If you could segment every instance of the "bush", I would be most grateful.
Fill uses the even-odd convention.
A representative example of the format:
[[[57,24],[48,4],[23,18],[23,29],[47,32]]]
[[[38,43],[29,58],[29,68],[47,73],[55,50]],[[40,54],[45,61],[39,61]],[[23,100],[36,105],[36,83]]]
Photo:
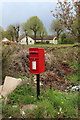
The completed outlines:
[[[60,38],[59,43],[64,44],[74,44],[74,39],[72,37],[68,37],[70,38],[68,39],[65,33],[64,32],[61,36],[61,40]]]
[[[49,41],[46,41],[46,44],[49,44]]]
[[[64,38],[62,42],[62,44],[69,44],[69,42],[67,38]]]
[[[42,42],[42,44],[46,44],[46,42]]]
[[[74,44],[75,42],[75,38],[73,36],[69,36],[69,44]]]
[[[36,42],[36,44],[41,44],[41,42]]]
[[[59,38],[58,43],[61,44],[61,39],[60,40]]]
[[[65,33],[64,33],[62,34],[61,35],[61,43],[62,43],[65,41],[63,40],[67,38]]]

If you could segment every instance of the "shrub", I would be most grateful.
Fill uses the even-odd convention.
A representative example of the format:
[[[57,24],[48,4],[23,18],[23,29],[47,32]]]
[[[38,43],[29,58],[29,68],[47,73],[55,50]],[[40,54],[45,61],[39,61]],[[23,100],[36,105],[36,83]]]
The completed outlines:
[[[36,44],[41,44],[41,42],[36,42]]]
[[[60,40],[59,38],[58,43],[61,44],[61,39]]]
[[[49,44],[49,41],[46,41],[46,44]]]
[[[62,44],[74,44],[74,38],[70,37],[69,36],[69,40],[67,37],[65,33],[64,32],[61,36],[61,40],[58,41]]]
[[[74,44],[75,42],[75,38],[73,36],[69,36],[69,42],[70,44]]]
[[[46,42],[42,42],[42,44],[46,44]]]
[[[61,43],[62,43],[65,41],[63,40],[67,38],[65,33],[64,33],[62,34],[61,35]]]
[[[67,38],[65,38],[62,40],[62,44],[68,44],[69,43]]]

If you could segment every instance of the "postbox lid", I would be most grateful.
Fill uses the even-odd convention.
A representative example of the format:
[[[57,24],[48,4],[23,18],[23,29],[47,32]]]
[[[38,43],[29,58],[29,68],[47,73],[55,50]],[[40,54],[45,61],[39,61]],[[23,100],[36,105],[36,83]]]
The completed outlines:
[[[37,51],[42,49],[44,48],[29,48],[29,51]]]
[[[37,53],[39,52],[37,51],[30,51],[30,54]]]

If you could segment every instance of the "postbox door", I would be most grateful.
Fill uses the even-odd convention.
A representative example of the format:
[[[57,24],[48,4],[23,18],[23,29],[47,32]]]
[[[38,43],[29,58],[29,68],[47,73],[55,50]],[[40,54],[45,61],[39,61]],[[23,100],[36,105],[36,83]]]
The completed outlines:
[[[35,60],[31,59],[30,62],[30,73],[38,74],[39,72],[39,60]]]

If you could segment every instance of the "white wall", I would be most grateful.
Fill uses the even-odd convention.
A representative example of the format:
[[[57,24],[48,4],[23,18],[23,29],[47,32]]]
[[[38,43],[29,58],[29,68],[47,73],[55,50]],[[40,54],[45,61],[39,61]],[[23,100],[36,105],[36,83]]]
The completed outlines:
[[[43,42],[49,41],[49,43],[56,44],[58,43],[58,41],[54,39],[52,40],[43,40]],[[36,42],[41,42],[41,40],[36,40]]]
[[[28,44],[34,44],[34,40],[30,37],[28,37]]]
[[[6,38],[5,38],[1,41],[10,41]]]
[[[41,42],[41,40],[36,40],[36,42]]]
[[[56,37],[54,37],[53,42],[54,44],[58,44],[58,41]]]
[[[49,43],[56,44],[58,44],[58,40],[55,40],[55,38],[52,40],[43,40],[43,42],[49,41]],[[34,44],[34,40],[30,37],[28,35],[28,44]],[[26,37],[24,37],[21,41],[20,43],[23,44],[27,44],[26,41]],[[36,40],[36,42],[41,42],[41,40]]]
[[[28,44],[34,44],[34,40],[32,38],[28,37]],[[21,40],[21,44],[27,44],[26,41],[26,37],[25,37]]]
[[[58,44],[58,40],[54,40],[53,38],[53,44]]]

